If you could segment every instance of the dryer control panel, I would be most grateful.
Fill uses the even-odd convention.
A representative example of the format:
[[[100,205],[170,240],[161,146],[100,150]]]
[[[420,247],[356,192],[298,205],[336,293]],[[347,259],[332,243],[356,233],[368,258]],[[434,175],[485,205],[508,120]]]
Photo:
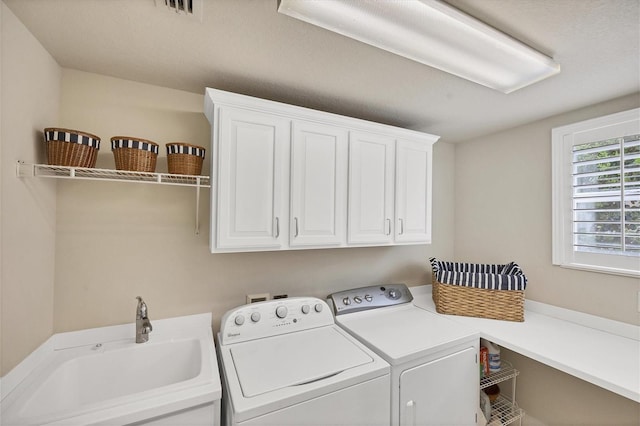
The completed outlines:
[[[330,309],[325,301],[311,297],[294,297],[289,298],[273,300],[240,306],[225,313],[221,321],[220,336],[220,344],[226,344],[235,343],[299,331],[334,324],[334,319]]]
[[[413,297],[405,284],[385,284],[387,285],[371,286],[358,288],[334,293],[328,296],[328,300],[335,314],[338,315],[372,309],[408,303],[412,301]]]

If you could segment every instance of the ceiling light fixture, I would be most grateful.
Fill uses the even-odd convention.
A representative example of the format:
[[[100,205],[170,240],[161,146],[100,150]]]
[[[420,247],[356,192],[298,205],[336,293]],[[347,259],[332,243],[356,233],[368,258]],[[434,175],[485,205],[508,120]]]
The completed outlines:
[[[315,25],[455,75],[505,93],[509,93],[559,73],[561,68],[553,59],[476,19],[438,0],[279,0],[278,12]]]

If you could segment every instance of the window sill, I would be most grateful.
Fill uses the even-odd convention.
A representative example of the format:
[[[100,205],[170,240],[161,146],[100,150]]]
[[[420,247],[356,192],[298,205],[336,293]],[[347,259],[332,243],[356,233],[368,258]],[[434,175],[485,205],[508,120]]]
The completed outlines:
[[[633,270],[618,268],[591,265],[575,263],[569,263],[565,264],[555,264],[563,268],[579,270],[591,272],[602,273],[611,275],[615,275],[636,278],[640,278],[640,270]]]

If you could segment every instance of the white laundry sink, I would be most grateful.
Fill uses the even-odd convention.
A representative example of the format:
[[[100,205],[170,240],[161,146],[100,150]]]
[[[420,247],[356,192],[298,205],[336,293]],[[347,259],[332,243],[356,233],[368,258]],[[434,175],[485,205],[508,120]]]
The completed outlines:
[[[212,405],[202,412],[215,413],[212,402],[220,399],[220,384],[210,323],[210,314],[153,321],[154,330],[147,343],[135,344],[135,325],[108,327],[52,336],[56,342],[32,371],[7,395],[2,395],[2,420],[12,425],[51,424],[125,424],[153,419],[193,407]]]

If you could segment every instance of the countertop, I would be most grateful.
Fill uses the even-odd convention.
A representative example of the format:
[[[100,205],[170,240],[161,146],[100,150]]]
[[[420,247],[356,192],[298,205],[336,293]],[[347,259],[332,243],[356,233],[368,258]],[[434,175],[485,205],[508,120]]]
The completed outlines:
[[[478,332],[480,336],[508,349],[640,403],[640,327],[536,302],[526,301],[524,322],[516,322],[450,315],[443,315]],[[415,305],[432,312],[436,312],[430,285],[411,287]]]

